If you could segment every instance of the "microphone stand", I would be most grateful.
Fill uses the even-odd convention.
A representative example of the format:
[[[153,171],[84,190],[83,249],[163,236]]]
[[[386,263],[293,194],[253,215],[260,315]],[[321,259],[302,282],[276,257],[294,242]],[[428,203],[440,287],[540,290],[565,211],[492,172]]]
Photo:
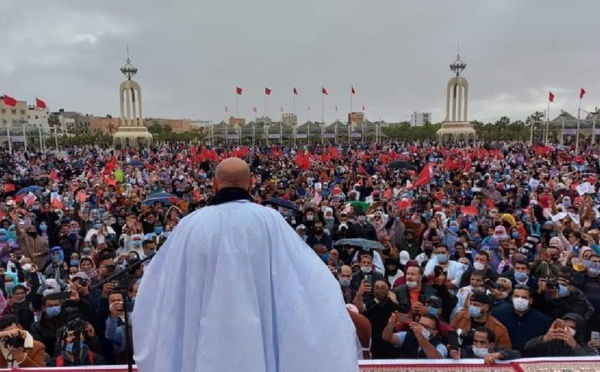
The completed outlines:
[[[131,265],[127,265],[124,269],[114,273],[91,287],[90,291],[97,288],[102,288],[104,284],[113,281],[119,281],[119,288],[124,300],[123,308],[125,332],[125,342],[126,340],[125,352],[127,360],[128,372],[133,372],[133,356],[129,353],[133,351],[132,338],[130,330],[129,317],[129,313],[127,309],[127,303],[129,299],[128,294],[128,287],[127,274],[133,272],[144,263],[153,258],[156,253],[155,252],[140,260]]]

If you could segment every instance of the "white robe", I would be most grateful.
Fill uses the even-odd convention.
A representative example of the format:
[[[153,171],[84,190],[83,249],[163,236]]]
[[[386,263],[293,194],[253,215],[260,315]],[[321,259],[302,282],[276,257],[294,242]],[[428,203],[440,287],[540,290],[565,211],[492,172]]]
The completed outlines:
[[[136,299],[135,311],[132,315],[135,357],[140,372],[160,371],[211,372],[227,371],[278,372],[310,371],[315,372],[358,371],[355,328],[347,312],[338,283],[321,259],[305,243],[275,210],[246,201],[237,201],[204,208],[188,216],[181,221],[146,269]]]

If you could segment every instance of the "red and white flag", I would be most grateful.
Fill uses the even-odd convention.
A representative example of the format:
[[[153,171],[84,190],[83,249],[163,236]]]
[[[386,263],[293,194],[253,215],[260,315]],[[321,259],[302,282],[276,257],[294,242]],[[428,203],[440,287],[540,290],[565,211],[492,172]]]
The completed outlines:
[[[24,198],[23,200],[26,206],[30,206],[31,205],[37,200],[37,196],[31,192],[29,192]]]
[[[548,100],[549,98],[549,102],[554,102],[555,94],[554,96],[553,92],[550,91],[549,93]]]
[[[584,88],[580,88],[580,93],[579,95],[580,99],[584,99],[583,98],[586,93],[586,92]]]
[[[61,196],[56,193],[52,193],[51,196],[51,207],[55,209],[62,209],[63,207],[62,199]]]
[[[322,87],[322,94],[324,95],[328,95],[328,92],[326,88],[324,87]]]

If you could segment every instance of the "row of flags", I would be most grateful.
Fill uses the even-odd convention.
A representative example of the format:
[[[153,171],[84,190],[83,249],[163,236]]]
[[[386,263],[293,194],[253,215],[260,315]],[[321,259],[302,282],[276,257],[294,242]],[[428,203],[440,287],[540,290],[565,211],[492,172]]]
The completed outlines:
[[[272,92],[272,88],[265,87],[264,92],[265,95],[270,96]],[[241,96],[243,93],[244,89],[240,87],[236,87],[236,94]],[[328,88],[322,87],[322,91],[321,89],[323,95],[328,95],[329,93],[327,89]],[[351,87],[350,92],[353,96],[354,95],[356,94],[356,90],[352,85]],[[298,89],[294,86],[292,92],[294,95],[298,95]]]
[[[4,102],[5,105],[11,107],[16,107],[17,105],[17,100],[12,97],[5,94],[2,98]],[[42,100],[36,97],[36,107],[40,109],[44,109],[47,108],[45,101]]]
[[[583,99],[586,93],[586,91],[583,87],[581,88],[580,89],[579,98],[580,100]],[[549,91],[548,98],[549,102],[554,102],[555,96],[553,92],[551,91]]]

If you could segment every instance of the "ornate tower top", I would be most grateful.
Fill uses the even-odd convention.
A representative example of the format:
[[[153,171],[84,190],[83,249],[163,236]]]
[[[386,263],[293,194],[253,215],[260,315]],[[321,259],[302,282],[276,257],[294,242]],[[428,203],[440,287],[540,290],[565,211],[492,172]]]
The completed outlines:
[[[127,46],[127,57],[126,64],[120,69],[121,73],[125,75],[129,81],[130,80],[131,80],[134,75],[137,74],[137,68],[132,65],[130,61],[129,53],[129,49]]]
[[[461,60],[460,55],[460,48],[458,45],[457,58],[450,66],[451,71],[452,71],[456,74],[457,78],[463,70],[467,67],[467,64]]]

